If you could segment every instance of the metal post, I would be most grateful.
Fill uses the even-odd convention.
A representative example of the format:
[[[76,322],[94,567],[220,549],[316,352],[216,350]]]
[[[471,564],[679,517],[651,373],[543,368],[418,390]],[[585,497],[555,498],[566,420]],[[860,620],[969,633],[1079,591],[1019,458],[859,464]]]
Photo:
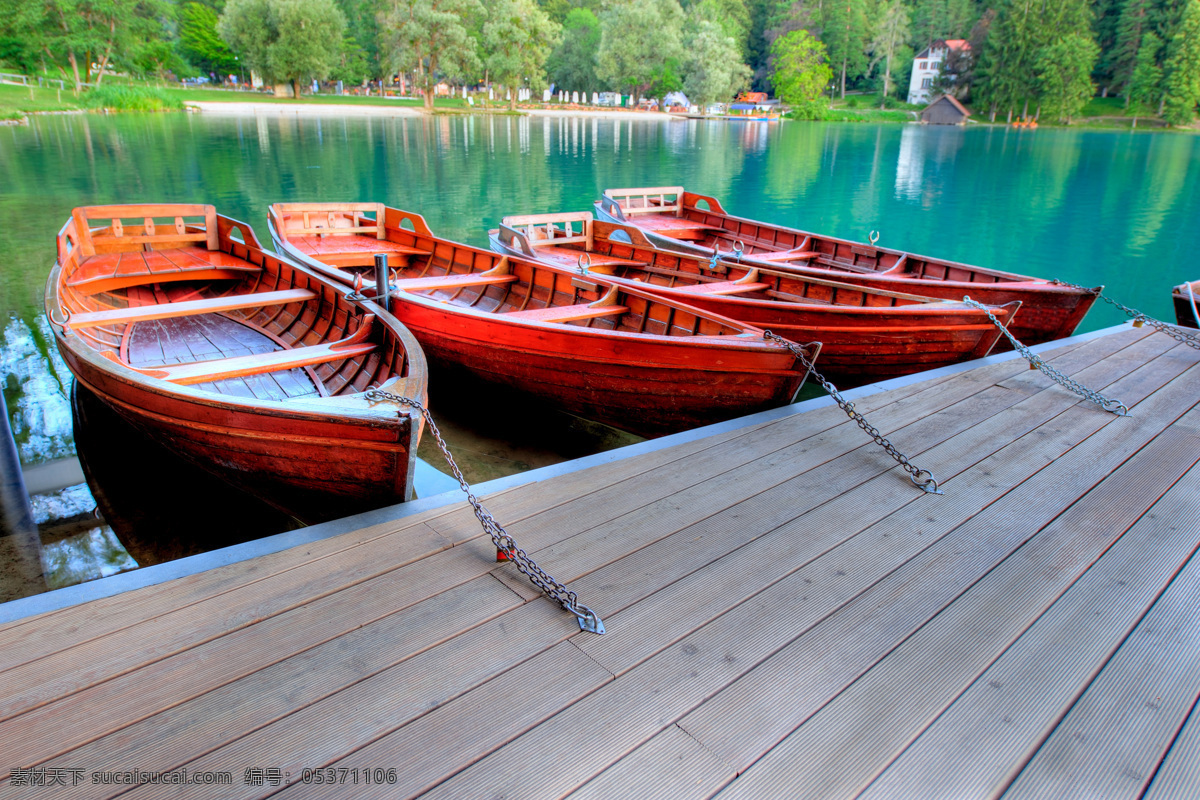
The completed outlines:
[[[42,592],[46,589],[41,562],[41,546],[38,527],[34,520],[17,449],[11,430],[6,403],[0,393],[0,526],[0,558],[14,566],[0,585],[0,599],[13,599]]]
[[[390,278],[386,254],[378,254],[374,255],[375,271],[376,293],[375,301],[386,311],[390,311]]]

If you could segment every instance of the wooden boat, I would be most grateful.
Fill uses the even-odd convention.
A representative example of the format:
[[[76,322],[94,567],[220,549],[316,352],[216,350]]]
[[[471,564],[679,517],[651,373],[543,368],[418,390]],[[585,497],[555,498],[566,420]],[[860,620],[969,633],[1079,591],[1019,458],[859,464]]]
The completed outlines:
[[[1172,297],[1177,322],[1180,326],[1192,328],[1200,328],[1200,279],[1174,287]]]
[[[307,522],[337,518],[410,498],[421,419],[403,405],[368,401],[362,392],[372,385],[424,401],[427,395],[427,365],[418,344],[400,322],[371,302],[351,302],[339,285],[262,250],[250,226],[216,214],[212,206],[163,204],[78,207],[58,235],[58,259],[48,278],[45,303],[59,349],[76,380],[135,426],[203,468]]]
[[[794,341],[822,341],[821,372],[840,387],[849,387],[986,356],[1002,334],[984,312],[960,302],[933,300],[909,294],[879,290],[770,268],[733,264],[656,248],[638,228],[595,221],[589,212],[505,217],[500,228],[488,233],[493,250],[595,275],[624,284],[634,283],[660,294],[771,331]],[[1016,302],[991,310],[1001,322],[1009,323],[1020,304]]]
[[[966,296],[992,307],[1019,301],[1022,305],[1009,330],[1026,345],[1061,339],[1072,334],[1093,304],[1100,289],[1080,290],[1037,278],[925,257],[728,215],[717,199],[689,192],[678,186],[631,189],[608,189],[596,204],[596,215],[601,220],[636,225],[658,246],[708,256],[717,251],[729,255],[740,242],[745,263],[818,275],[836,272],[838,280],[871,288],[906,292],[928,297],[960,301]],[[1008,349],[1007,340],[1002,340],[996,347]]]
[[[808,373],[787,349],[766,341],[761,330],[669,300],[637,287],[620,286],[600,278],[581,280],[569,271],[436,238],[419,215],[376,204],[277,204],[270,207],[269,223],[277,249],[350,285],[361,281],[364,291],[374,292],[374,281],[362,275],[374,252],[387,254],[392,284],[393,312],[413,331],[433,362],[469,372],[477,378],[537,395],[572,413],[645,436],[661,435],[785,404],[793,400]],[[808,345],[808,358],[815,358],[820,345]]]

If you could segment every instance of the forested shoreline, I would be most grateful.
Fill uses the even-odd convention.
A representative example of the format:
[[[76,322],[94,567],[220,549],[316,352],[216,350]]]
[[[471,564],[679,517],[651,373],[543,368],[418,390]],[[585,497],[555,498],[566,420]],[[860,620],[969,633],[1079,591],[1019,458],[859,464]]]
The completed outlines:
[[[431,110],[436,85],[500,88],[514,109],[521,89],[538,96],[548,87],[579,93],[620,92],[636,99],[683,91],[694,105],[723,102],[748,89],[774,93],[800,118],[823,119],[831,103],[854,93],[869,93],[881,107],[904,106],[915,56],[954,41],[939,61],[931,89],[957,97],[980,118],[1006,122],[1017,118],[1070,123],[1093,97],[1120,98],[1119,114],[1156,117],[1173,126],[1191,126],[1200,96],[1200,0],[673,0],[496,0],[485,5],[477,0],[0,0],[0,70],[59,79],[68,87],[103,86],[107,74],[166,82],[199,77],[244,85],[252,72],[271,84],[288,84],[298,96],[313,81],[340,81],[345,86],[395,84],[422,96]]]

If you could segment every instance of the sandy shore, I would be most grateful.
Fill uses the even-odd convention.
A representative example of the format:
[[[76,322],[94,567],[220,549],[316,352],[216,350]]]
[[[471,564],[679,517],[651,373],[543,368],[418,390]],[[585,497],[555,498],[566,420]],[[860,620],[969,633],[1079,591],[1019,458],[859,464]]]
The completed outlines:
[[[410,106],[366,105],[310,103],[273,103],[188,101],[185,105],[206,114],[219,115],[308,116],[389,116],[421,116],[425,113],[422,108]],[[674,117],[663,113],[615,109],[566,109],[544,108],[532,109],[520,108],[519,113],[531,116],[556,117],[591,117],[654,121],[670,121]],[[465,109],[448,112],[466,114],[473,112]]]

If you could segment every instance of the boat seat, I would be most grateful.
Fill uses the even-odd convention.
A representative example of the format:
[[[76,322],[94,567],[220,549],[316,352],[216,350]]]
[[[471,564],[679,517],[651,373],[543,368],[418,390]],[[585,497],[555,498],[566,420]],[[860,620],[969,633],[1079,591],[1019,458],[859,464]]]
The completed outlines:
[[[563,322],[596,318],[627,313],[630,309],[625,306],[614,305],[606,306],[595,306],[591,304],[580,304],[569,306],[553,307],[504,313],[502,318],[512,318],[527,321],[550,322]]]
[[[545,258],[559,264],[577,267],[580,255],[584,255],[584,251],[571,248],[561,247],[556,244],[548,246],[538,246],[536,255],[540,259]],[[624,266],[646,267],[648,262],[589,252],[587,254],[590,259],[590,267]]]
[[[181,247],[108,253],[86,257],[65,279],[65,284],[87,295],[133,286],[187,280],[204,280],[237,279],[248,273],[259,273],[262,268],[245,260],[218,250],[209,250],[202,246],[189,245]]]
[[[688,286],[681,286],[671,287],[675,291],[698,295],[729,295],[750,292],[761,291],[769,288],[771,284],[760,282],[745,282],[743,278],[736,281],[729,281],[700,283]]]
[[[821,254],[816,251],[806,250],[797,248],[792,250],[767,252],[748,254],[749,256],[760,260],[773,261],[808,259],[817,257]]]
[[[343,360],[368,354],[376,349],[376,345],[366,341],[374,320],[374,315],[366,315],[357,331],[349,337],[332,343],[292,348],[272,352],[183,364],[149,368],[135,368],[121,362],[111,351],[104,352],[104,356],[149,377],[159,378],[182,386],[267,373]]]
[[[122,323],[161,319],[300,302],[304,302],[319,297],[315,292],[305,289],[294,289],[281,291],[236,295],[207,299],[147,305],[92,312],[70,314],[66,324],[70,329],[79,329],[113,323]]]
[[[409,291],[463,288],[473,286],[504,284],[514,282],[519,279],[510,273],[510,265],[507,255],[499,259],[492,268],[481,272],[459,273],[408,279],[399,279],[393,282],[394,288]]]

